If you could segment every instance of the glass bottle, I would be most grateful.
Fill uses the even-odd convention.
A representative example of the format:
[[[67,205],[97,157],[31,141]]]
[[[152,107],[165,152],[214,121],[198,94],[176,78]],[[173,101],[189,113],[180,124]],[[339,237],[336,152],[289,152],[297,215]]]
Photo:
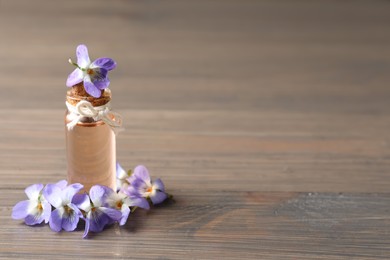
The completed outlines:
[[[108,106],[111,99],[111,93],[109,89],[103,90],[100,98],[96,98],[89,96],[78,95],[77,86],[67,92],[66,100],[67,109],[65,117],[66,146],[67,152],[67,165],[68,183],[80,183],[84,185],[84,192],[88,192],[91,186],[98,184],[104,185],[116,190],[116,142],[115,133],[112,127],[103,120],[98,117],[88,116],[81,116],[74,110],[80,102],[87,101],[95,108],[100,108],[105,107],[109,110]],[[108,115],[113,122],[121,120],[114,116],[117,114],[110,113]],[[68,126],[78,117],[77,123],[72,127]]]

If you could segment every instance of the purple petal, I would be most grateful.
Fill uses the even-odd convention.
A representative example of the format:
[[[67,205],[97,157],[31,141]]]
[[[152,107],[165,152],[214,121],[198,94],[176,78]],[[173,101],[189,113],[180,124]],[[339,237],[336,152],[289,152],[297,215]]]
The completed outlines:
[[[85,230],[83,236],[83,238],[86,238],[89,232],[90,226],[90,221],[87,217],[87,219],[85,219]]]
[[[86,46],[82,44],[78,46],[76,50],[77,62],[77,63],[80,67],[85,69],[86,68],[88,67],[90,63],[90,59],[88,54],[88,50]]]
[[[146,198],[140,197],[130,197],[129,200],[129,206],[135,206],[148,210],[150,209],[150,207],[149,203]]]
[[[98,67],[106,69],[108,72],[116,67],[116,63],[113,59],[104,57],[103,58],[99,58],[94,61],[90,66],[90,68],[94,68]]]
[[[165,189],[164,185],[162,181],[162,180],[158,178],[159,179],[154,180],[152,184],[153,188],[157,190],[163,191],[164,193]]]
[[[97,78],[97,77],[92,79],[93,84],[99,89],[101,90],[105,89],[109,86],[110,82],[109,78],[108,77],[102,78]]]
[[[71,87],[83,81],[83,73],[80,69],[76,68],[71,74],[70,73],[67,79],[66,84],[67,87]]]
[[[119,223],[121,227],[123,225],[126,223],[130,213],[131,212],[129,207],[125,205],[124,206],[123,204],[122,209],[121,211],[122,215]]]
[[[87,212],[89,212],[91,209],[91,205],[89,196],[86,194],[77,194],[73,197],[72,202],[72,204],[76,205],[79,208]]]
[[[72,200],[73,196],[79,192],[84,186],[82,184],[78,183],[74,183],[66,187],[63,191],[63,202],[66,204],[70,203]]]
[[[12,212],[12,218],[15,219],[24,219],[28,214],[28,209],[30,202],[29,200],[24,200],[26,201],[21,201],[19,202],[13,207]]]
[[[102,186],[102,187],[105,191],[104,190],[104,195],[102,199],[102,204],[99,206],[108,206],[116,203],[112,200],[115,200],[117,196],[117,193],[113,190],[110,188],[106,186]]]
[[[85,76],[84,79],[84,87],[87,93],[96,98],[99,98],[101,95],[101,90],[98,89],[92,82],[89,76]]]
[[[72,231],[76,229],[81,214],[77,207],[70,205],[68,205],[72,210],[70,214],[64,214],[64,217],[62,221],[62,228],[66,231]]]
[[[147,183],[140,179],[135,179],[132,184],[132,187],[137,191],[139,195],[144,197],[146,192],[150,189],[148,188],[152,188],[152,187],[150,183]]]
[[[91,200],[95,207],[100,207],[103,203],[103,201],[105,197],[106,191],[104,187],[100,185],[93,185],[95,186],[91,187],[89,194]]]
[[[99,210],[100,210],[105,214],[111,219],[115,221],[119,221],[121,219],[122,215],[121,211],[110,208],[104,207],[100,207]]]
[[[71,203],[70,202],[67,206],[71,208],[75,214],[76,214],[81,217],[82,215],[81,211],[80,210],[75,204]]]
[[[112,194],[113,193],[117,193],[115,192],[114,191],[114,190],[107,186],[101,185],[100,184],[101,189],[102,187],[104,191],[104,195],[103,198],[106,199],[107,197],[108,196]]]
[[[61,231],[62,227],[62,218],[64,210],[63,208],[59,208],[61,209],[57,209],[52,212],[50,217],[49,224],[50,228],[54,231],[57,232]]]
[[[50,218],[51,212],[51,206],[49,202],[48,201],[44,201],[42,204],[43,208],[43,217],[45,221],[45,223],[48,223]]]
[[[132,185],[127,187],[127,189],[125,189],[124,188],[123,193],[130,197],[143,197],[147,187],[146,183],[139,179],[135,179],[137,180],[133,181]]]
[[[54,184],[57,186],[62,189],[65,189],[68,183],[66,180],[62,180]]]
[[[133,187],[132,186],[128,186],[124,189],[125,188],[120,189],[120,193],[121,192],[127,196],[134,196],[136,195],[132,194],[134,191]]]
[[[117,163],[116,166],[116,174],[117,178],[122,179],[126,177],[127,175],[126,171],[123,169],[119,163]]]
[[[156,192],[151,196],[150,197],[151,200],[154,205],[158,204],[164,201],[167,197],[166,193],[158,191],[154,191]]]
[[[37,200],[44,186],[43,184],[35,184],[28,186],[25,190],[25,192],[27,196],[30,200]]]
[[[62,190],[55,184],[47,184],[43,191],[43,194],[46,200],[52,205],[56,208],[58,208],[62,206]]]
[[[66,231],[70,232],[75,230],[79,221],[79,216],[76,214],[72,214],[72,215],[68,217],[63,219],[62,224],[62,228]]]
[[[90,219],[89,217],[90,224],[89,229],[94,232],[101,232],[106,225],[108,222],[109,224],[110,219],[109,217],[98,209],[90,213]]]
[[[149,173],[146,167],[142,165],[138,165],[134,170],[134,172],[129,179],[140,179],[147,183],[149,183],[151,182]]]
[[[39,224],[43,222],[43,218],[42,214],[39,214],[35,215],[27,215],[25,219],[25,223],[28,225],[34,225]]]

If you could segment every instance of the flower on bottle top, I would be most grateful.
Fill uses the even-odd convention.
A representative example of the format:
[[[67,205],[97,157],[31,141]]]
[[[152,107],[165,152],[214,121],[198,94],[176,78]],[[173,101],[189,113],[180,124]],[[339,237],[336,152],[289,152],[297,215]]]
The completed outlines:
[[[101,90],[105,89],[110,85],[110,81],[107,75],[109,71],[113,70],[116,66],[116,63],[113,59],[104,57],[96,59],[95,61],[91,62],[89,56],[87,47],[82,44],[76,48],[77,63],[74,63],[70,58],[69,61],[72,65],[76,66],[76,68],[68,77],[66,83],[67,87],[71,87],[82,82],[83,82],[84,88],[87,93],[96,98],[99,98],[101,95]]]

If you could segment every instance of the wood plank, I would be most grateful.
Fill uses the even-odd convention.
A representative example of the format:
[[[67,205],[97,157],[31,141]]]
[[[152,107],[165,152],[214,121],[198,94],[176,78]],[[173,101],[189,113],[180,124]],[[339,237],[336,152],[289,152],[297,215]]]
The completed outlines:
[[[390,194],[373,194],[351,193],[344,194],[318,193],[231,192],[188,190],[172,190],[176,196],[176,203],[166,203],[147,212],[141,210],[130,217],[128,224],[121,228],[113,226],[87,240],[81,240],[82,231],[56,233],[50,231],[48,227],[27,227],[9,218],[11,204],[10,197],[22,199],[22,195],[17,189],[1,195],[1,200],[7,203],[0,208],[5,214],[0,219],[2,223],[1,232],[8,239],[0,241],[0,255],[4,257],[27,257],[37,259],[41,257],[55,257],[61,259],[72,257],[121,258],[164,258],[169,255],[171,259],[195,258],[202,259],[218,258],[225,252],[224,258],[229,259],[245,258],[260,259],[338,259],[342,258],[365,259],[387,259],[390,255],[389,239],[387,235],[390,231],[390,219],[389,214]]]

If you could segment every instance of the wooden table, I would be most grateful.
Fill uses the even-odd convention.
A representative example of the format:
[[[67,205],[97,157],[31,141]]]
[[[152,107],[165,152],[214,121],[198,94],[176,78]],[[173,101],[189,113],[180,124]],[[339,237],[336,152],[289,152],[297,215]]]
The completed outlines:
[[[39,259],[381,259],[390,259],[390,48],[390,1],[241,1],[237,0],[183,1],[54,1],[0,0],[0,118],[0,258]],[[10,218],[13,205],[26,198],[23,189],[32,183],[51,183],[66,178],[66,165],[64,136],[65,80],[73,68],[67,63],[69,57],[75,58],[75,47],[80,43],[88,44],[92,58],[104,55],[114,58],[119,67],[110,74],[114,108],[124,116],[126,131],[117,136],[118,161],[128,170],[139,164],[147,165],[153,177],[161,177],[176,199],[148,211],[136,210],[125,227],[112,226],[88,239],[82,239],[82,231],[54,233],[46,226],[30,227]]]

